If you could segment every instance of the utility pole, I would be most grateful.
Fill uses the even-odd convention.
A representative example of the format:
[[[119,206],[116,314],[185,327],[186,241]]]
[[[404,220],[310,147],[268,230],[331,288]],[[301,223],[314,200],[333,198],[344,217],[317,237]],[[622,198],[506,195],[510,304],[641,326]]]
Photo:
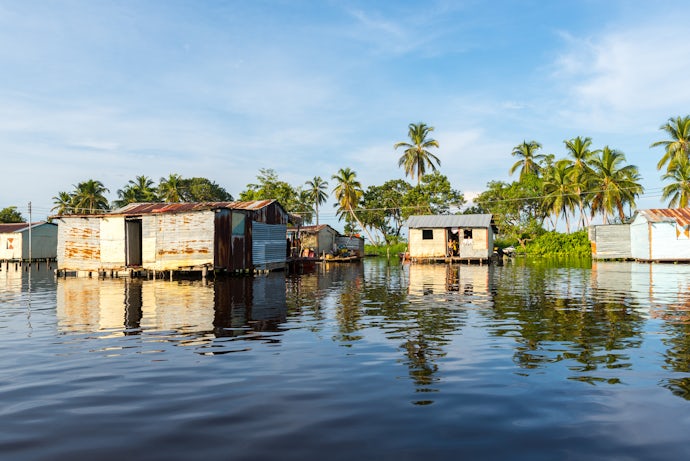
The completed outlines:
[[[29,233],[28,231],[29,239],[29,267],[31,270],[32,258],[32,206],[31,202],[28,203],[29,219]]]

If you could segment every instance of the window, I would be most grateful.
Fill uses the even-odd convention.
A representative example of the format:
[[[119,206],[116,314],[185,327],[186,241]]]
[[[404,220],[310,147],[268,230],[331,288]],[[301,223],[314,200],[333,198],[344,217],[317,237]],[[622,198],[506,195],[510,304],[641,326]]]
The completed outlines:
[[[463,231],[463,239],[472,239],[472,229],[466,229],[464,230]]]
[[[232,217],[232,236],[243,236],[245,232],[245,215],[241,213],[233,212]]]
[[[433,240],[433,229],[423,229],[422,232],[422,239],[425,240]]]

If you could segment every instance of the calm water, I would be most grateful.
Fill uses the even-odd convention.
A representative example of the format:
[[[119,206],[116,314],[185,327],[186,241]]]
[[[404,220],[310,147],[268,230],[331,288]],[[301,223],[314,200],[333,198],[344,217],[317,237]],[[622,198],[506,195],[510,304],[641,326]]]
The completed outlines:
[[[219,282],[56,279],[46,270],[0,272],[0,454],[2,460],[124,459],[151,460],[202,459],[262,460],[453,459],[688,459],[690,448],[690,266],[623,263],[538,264],[518,260],[503,267],[425,265],[391,266],[380,260],[367,260],[363,264],[323,266],[314,274],[292,277],[282,273]]]

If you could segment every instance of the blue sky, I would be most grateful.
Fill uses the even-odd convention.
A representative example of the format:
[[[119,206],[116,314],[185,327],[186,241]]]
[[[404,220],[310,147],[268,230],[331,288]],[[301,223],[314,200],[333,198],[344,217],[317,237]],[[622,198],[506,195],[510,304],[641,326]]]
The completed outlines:
[[[36,220],[51,214],[52,197],[85,179],[100,179],[110,190],[109,198],[138,174],[158,179],[172,173],[211,178],[236,196],[256,179],[259,168],[273,168],[282,179],[297,187],[317,175],[327,179],[343,166],[355,170],[364,187],[403,177],[393,143],[406,140],[408,123],[420,121],[434,127],[442,173],[469,198],[483,190],[489,180],[510,180],[511,148],[525,140],[538,140],[546,153],[564,156],[563,140],[588,135],[597,149],[606,145],[624,151],[629,163],[639,166],[646,192],[639,202],[641,208],[661,206],[661,180],[656,164],[663,152],[648,147],[665,136],[658,128],[670,117],[690,114],[690,44],[684,18],[688,8],[685,1],[378,1],[76,1],[0,0],[0,208],[15,205],[27,216],[26,205],[31,200]],[[335,223],[332,207],[323,208],[321,222]]]

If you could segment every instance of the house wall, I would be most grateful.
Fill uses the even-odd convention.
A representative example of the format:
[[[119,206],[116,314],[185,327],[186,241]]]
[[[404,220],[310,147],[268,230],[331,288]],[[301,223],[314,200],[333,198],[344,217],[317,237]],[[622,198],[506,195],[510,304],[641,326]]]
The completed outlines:
[[[594,259],[602,260],[611,259],[628,259],[632,257],[631,240],[631,232],[629,224],[619,224],[615,225],[597,225],[589,227],[589,237],[592,244],[592,255]]]
[[[105,217],[100,220],[100,266],[109,269],[119,269],[125,267],[125,228],[124,217]]]
[[[411,228],[408,233],[408,245],[411,258],[437,258],[445,257],[447,242],[445,229],[433,229],[433,239],[425,240],[423,238],[423,229]]]
[[[147,260],[151,256],[149,252],[152,244],[155,248],[155,261],[152,265],[149,261],[144,265],[144,269],[163,270],[176,270],[182,267],[190,267],[208,264],[213,268],[214,232],[214,210],[206,210],[187,213],[165,214],[157,215],[155,221],[148,219],[142,222],[142,237],[146,235],[147,245],[142,247],[147,249]]]
[[[0,260],[16,260],[22,258],[22,235],[19,231],[15,233],[6,233],[0,234]]]
[[[287,226],[283,224],[277,224],[273,225],[257,222],[252,222],[252,263],[258,269],[267,269],[276,264],[284,264],[286,261],[287,245]]]
[[[467,230],[471,230],[472,236],[471,240],[462,238],[464,234],[464,229],[459,229],[459,255],[461,258],[476,259],[487,259],[490,257],[493,250],[493,232],[488,228],[476,228]]]
[[[638,216],[633,222],[630,227],[631,247],[631,253],[633,258],[644,261],[690,261],[690,239],[681,232],[677,233],[677,225],[674,221],[654,222],[649,222],[643,216]]]
[[[55,259],[57,256],[57,225],[47,223],[34,227],[31,231],[31,257],[35,259]],[[23,246],[23,256],[25,260],[29,257],[29,245],[28,230],[23,232],[24,237]]]
[[[100,224],[102,217],[63,217],[58,219],[57,263],[58,269],[71,271],[75,270],[92,271],[98,270],[101,266]]]

